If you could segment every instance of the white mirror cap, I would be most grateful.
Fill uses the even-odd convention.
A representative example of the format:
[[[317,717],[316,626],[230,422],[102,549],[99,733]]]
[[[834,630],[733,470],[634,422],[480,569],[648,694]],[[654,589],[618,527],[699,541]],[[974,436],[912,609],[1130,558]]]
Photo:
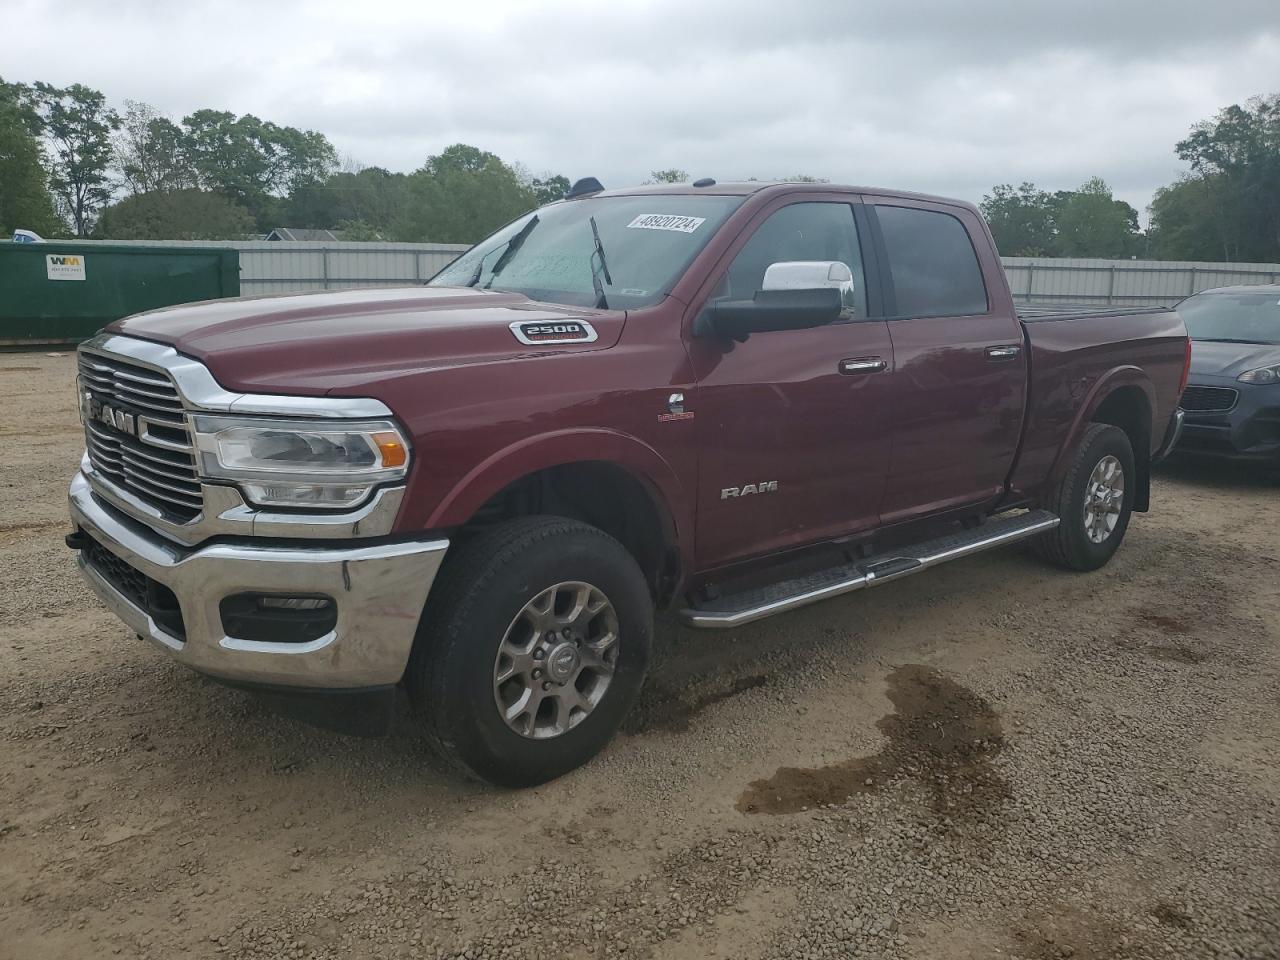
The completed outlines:
[[[788,261],[773,263],[766,269],[761,289],[770,290],[827,288],[852,289],[853,275],[848,265],[839,261]]]

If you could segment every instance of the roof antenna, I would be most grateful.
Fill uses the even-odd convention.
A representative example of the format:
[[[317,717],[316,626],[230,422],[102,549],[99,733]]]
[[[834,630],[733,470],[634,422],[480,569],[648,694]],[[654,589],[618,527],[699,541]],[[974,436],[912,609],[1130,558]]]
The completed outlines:
[[[597,178],[591,177],[586,177],[578,180],[574,183],[564,197],[567,200],[599,192],[604,190],[603,186]]]

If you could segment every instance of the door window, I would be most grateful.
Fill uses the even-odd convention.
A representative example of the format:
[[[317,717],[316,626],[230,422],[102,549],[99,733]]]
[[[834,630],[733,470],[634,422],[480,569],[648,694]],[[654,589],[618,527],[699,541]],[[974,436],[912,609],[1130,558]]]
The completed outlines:
[[[985,314],[988,309],[988,299],[978,259],[967,230],[958,218],[941,212],[913,208],[877,205],[875,209],[883,236],[896,298],[896,315],[903,317],[935,317]]]
[[[847,267],[853,279],[843,290],[845,305],[844,319],[866,318],[866,290],[861,252],[851,205],[845,203],[805,202],[786,206],[770,215],[759,227],[736,256],[715,292],[714,299],[750,300],[764,287],[765,273],[772,264],[783,262],[839,262]],[[833,278],[832,284],[842,282]]]

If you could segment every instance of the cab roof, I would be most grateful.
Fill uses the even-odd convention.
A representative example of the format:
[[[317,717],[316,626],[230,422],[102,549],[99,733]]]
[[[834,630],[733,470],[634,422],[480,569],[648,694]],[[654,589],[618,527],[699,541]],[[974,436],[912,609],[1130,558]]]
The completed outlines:
[[[592,197],[615,197],[645,195],[715,195],[746,196],[767,192],[771,194],[800,193],[855,193],[876,196],[888,196],[970,207],[969,203],[955,199],[903,190],[803,181],[739,181],[735,182],[719,182],[698,188],[691,183],[667,184],[652,184],[601,191],[586,195]]]

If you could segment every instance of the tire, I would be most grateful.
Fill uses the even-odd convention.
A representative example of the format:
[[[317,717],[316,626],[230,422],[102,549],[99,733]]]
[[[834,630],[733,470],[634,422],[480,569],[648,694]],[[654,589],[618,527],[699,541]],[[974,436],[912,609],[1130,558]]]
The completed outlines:
[[[651,648],[653,609],[647,583],[634,559],[619,542],[595,527],[559,517],[531,517],[503,523],[462,544],[440,572],[428,599],[405,677],[409,692],[439,753],[460,770],[500,786],[525,787],[551,780],[587,762],[613,737],[643,684]],[[508,722],[500,711],[518,709],[520,703],[539,704]],[[498,669],[516,671],[506,683],[498,684]],[[563,625],[573,636],[547,630],[550,624]],[[576,621],[568,622],[575,609],[584,611]],[[575,655],[578,673],[568,679]],[[603,597],[606,606],[593,614]]]
[[[1136,477],[1133,451],[1127,434],[1115,425],[1091,424],[1086,430],[1060,483],[1044,505],[1061,518],[1060,526],[1033,541],[1033,548],[1038,555],[1054,564],[1071,570],[1088,571],[1099,569],[1109,561],[1120,545],[1131,517]],[[1104,517],[1102,523],[1093,523],[1091,534],[1086,510],[1091,493],[1096,489],[1094,480],[1107,475],[1107,467],[1113,464],[1121,472],[1122,496],[1111,490],[1112,506],[1119,509],[1102,510],[1100,504],[1095,504],[1092,516],[1096,519],[1104,511],[1114,517],[1114,525]]]

